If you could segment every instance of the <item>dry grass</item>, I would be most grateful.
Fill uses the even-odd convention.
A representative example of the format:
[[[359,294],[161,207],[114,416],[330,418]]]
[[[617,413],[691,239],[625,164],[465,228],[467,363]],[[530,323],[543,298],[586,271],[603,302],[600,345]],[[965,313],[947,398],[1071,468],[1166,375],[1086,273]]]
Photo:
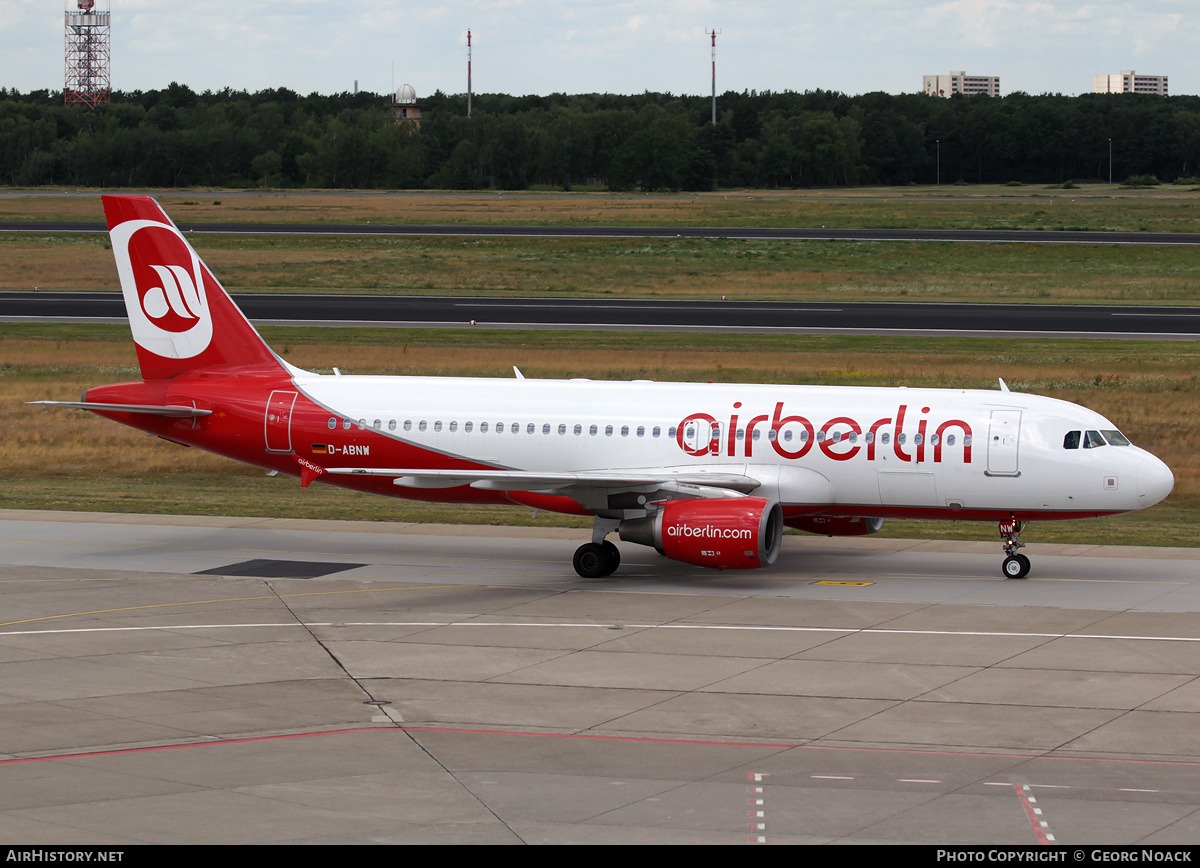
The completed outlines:
[[[1151,513],[1038,533],[1038,539],[1132,541],[1195,545],[1200,511],[1200,348],[1195,344],[1077,341],[1007,342],[965,339],[940,342],[903,338],[766,337],[609,334],[307,330],[270,329],[266,336],[291,362],[316,371],[338,366],[348,373],[426,374],[509,377],[515,363],[526,376],[877,385],[942,385],[992,389],[999,374],[1015,389],[1056,396],[1089,406],[1113,419],[1134,441],[1159,455],[1173,468],[1178,482],[1169,502]],[[121,328],[58,327],[53,335],[26,325],[0,328],[0,506],[269,514],[285,511],[299,515],[528,523],[528,511],[495,511],[409,504],[330,493],[315,498],[236,463],[192,449],[183,449],[84,413],[27,406],[21,402],[42,399],[74,400],[91,385],[138,378],[134,353]],[[936,533],[991,539],[991,528],[944,525]],[[900,524],[893,533],[934,533],[918,524]]]
[[[1076,190],[995,186],[874,188],[768,191],[725,191],[708,194],[653,195],[581,193],[461,193],[310,191],[160,191],[156,194],[178,222],[498,223],[607,225],[804,226],[962,228],[1081,228],[1162,231],[1197,231],[1200,227],[1199,194],[1185,187],[1167,186],[1136,191],[1112,185],[1090,185]],[[68,195],[41,191],[0,200],[0,220],[99,220],[102,212],[96,194]]]

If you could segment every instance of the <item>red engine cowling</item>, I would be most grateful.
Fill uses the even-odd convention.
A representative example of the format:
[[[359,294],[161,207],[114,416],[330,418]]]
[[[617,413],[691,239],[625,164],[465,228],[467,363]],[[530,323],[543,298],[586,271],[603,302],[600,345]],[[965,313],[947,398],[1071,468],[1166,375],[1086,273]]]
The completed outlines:
[[[877,532],[884,526],[884,519],[873,517],[840,517],[818,516],[800,516],[787,519],[786,523],[788,527],[812,533],[830,536],[850,536],[869,535]]]
[[[621,540],[652,546],[667,557],[690,564],[719,569],[754,569],[773,563],[781,548],[783,526],[782,512],[778,503],[763,498],[746,497],[667,501],[654,515],[622,522],[618,529]]]

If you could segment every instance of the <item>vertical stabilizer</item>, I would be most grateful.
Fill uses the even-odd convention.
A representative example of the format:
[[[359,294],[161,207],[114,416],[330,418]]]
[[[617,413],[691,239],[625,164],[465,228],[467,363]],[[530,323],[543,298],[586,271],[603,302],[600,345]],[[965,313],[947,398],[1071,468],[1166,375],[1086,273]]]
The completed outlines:
[[[214,277],[157,202],[149,196],[103,196],[103,202],[123,294],[144,380],[169,379],[187,371],[216,367],[282,371],[286,369]]]

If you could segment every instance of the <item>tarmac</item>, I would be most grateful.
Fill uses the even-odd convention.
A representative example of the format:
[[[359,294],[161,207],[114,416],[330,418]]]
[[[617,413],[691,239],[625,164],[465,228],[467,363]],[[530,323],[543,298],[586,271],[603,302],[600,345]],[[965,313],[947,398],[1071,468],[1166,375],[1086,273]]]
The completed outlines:
[[[647,843],[1196,844],[1200,827],[1200,550],[1029,544],[1034,570],[1026,581],[1002,579],[1000,544],[789,537],[774,569],[750,573],[714,573],[665,560],[649,549],[621,543],[623,565],[608,579],[582,581],[569,561],[587,531],[185,516],[149,516],[0,510],[0,840],[35,844],[252,843]]]

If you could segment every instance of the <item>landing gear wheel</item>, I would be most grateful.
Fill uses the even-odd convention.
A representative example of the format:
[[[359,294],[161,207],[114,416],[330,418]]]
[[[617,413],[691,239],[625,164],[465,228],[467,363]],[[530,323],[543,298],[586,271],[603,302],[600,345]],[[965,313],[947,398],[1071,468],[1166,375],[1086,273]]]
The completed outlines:
[[[1018,521],[1013,514],[1009,520],[999,522],[999,530],[1004,542],[1004,551],[1007,556],[1002,565],[1002,573],[1006,578],[1015,579],[1023,579],[1029,574],[1031,567],[1030,559],[1017,551],[1025,545],[1020,542],[1020,535],[1028,523]]]
[[[601,544],[608,559],[608,564],[604,575],[610,575],[619,567],[621,560],[620,552],[617,546],[610,541],[606,540]]]
[[[1031,563],[1028,557],[1018,554],[1007,557],[1004,561],[1002,567],[1002,571],[1006,578],[1013,579],[1021,579],[1027,576],[1031,568]]]
[[[592,543],[584,544],[577,549],[573,558],[573,567],[582,578],[599,578],[610,574],[616,570],[620,562],[619,550],[613,543],[606,541],[602,544]]]

